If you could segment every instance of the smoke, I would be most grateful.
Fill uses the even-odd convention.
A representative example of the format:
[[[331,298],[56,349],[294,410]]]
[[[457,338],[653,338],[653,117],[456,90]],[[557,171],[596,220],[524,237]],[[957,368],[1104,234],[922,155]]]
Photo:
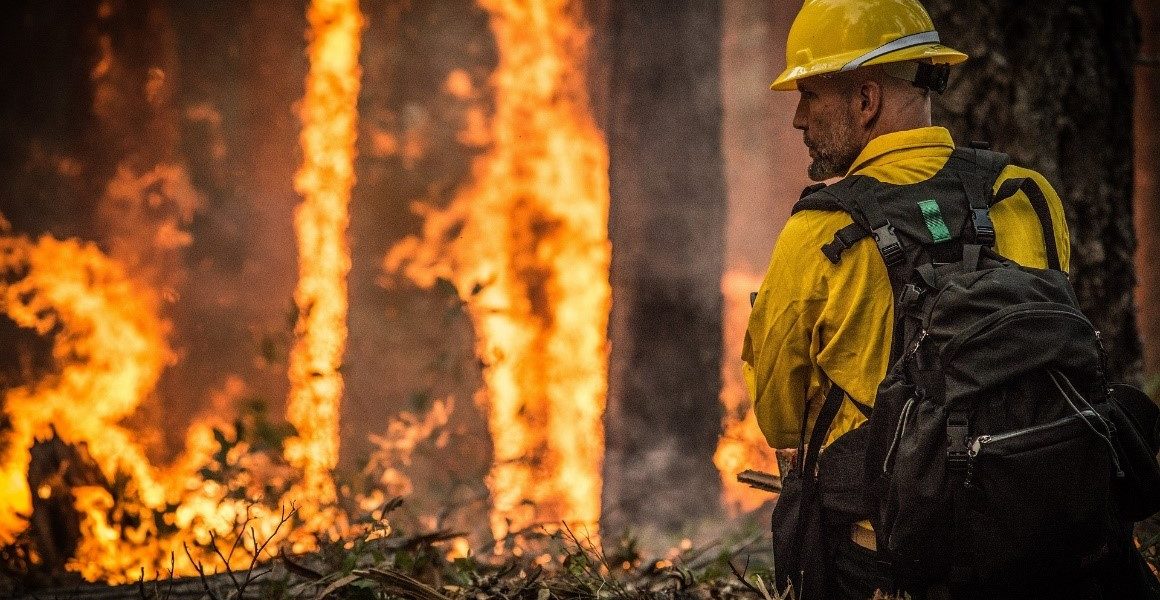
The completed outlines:
[[[736,474],[747,468],[776,472],[776,463],[756,423],[740,370],[740,355],[750,311],[749,295],[760,285],[773,245],[803,187],[810,183],[806,175],[807,156],[798,133],[791,125],[797,95],[769,90],[768,85],[784,67],[784,41],[798,6],[794,3],[774,3],[751,0],[726,0],[724,7],[724,29],[721,67],[724,101],[723,144],[728,192],[728,211],[726,237],[726,273],[721,287],[724,295],[724,347],[721,400],[726,410],[715,461],[721,472],[725,505],[733,515],[752,510],[773,498],[767,493],[747,488],[735,481]]]
[[[178,456],[189,424],[210,413],[227,420],[241,403],[262,402],[278,417],[283,415],[297,257],[293,248],[294,173],[299,163],[297,110],[307,69],[305,2],[120,0],[82,3],[66,10],[55,3],[20,3],[0,27],[0,82],[8,92],[0,100],[0,207],[17,233],[89,240],[118,262],[135,282],[155,292],[167,333],[167,363],[156,388],[125,424],[143,436],[152,459],[160,463]],[[470,0],[364,1],[363,90],[360,100],[358,179],[351,205],[350,339],[343,371],[348,391],[343,407],[341,469],[357,476],[372,458],[380,459],[393,424],[407,423],[424,431],[434,418],[441,423],[413,446],[420,456],[396,467],[423,500],[416,513],[436,513],[440,502],[480,503],[492,453],[484,415],[472,400],[482,381],[472,322],[455,290],[384,284],[381,260],[397,241],[420,232],[424,218],[413,206],[444,210],[472,179],[471,163],[490,148],[495,103],[489,78],[499,61],[487,14]],[[765,89],[781,62],[781,41],[792,11],[751,0],[726,0],[724,62],[726,168],[730,193],[726,265],[744,274],[761,274],[778,230],[805,178],[799,137],[788,125],[794,98]],[[53,367],[47,341],[5,321],[0,324],[0,369],[5,383],[33,381]]]

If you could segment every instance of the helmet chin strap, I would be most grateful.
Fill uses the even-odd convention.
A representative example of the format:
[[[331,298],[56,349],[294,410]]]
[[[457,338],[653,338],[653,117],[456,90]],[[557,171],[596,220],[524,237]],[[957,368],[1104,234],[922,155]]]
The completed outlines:
[[[890,76],[910,82],[916,87],[941,94],[946,91],[949,81],[950,65],[945,63],[941,64],[932,64],[928,62],[916,61],[909,61],[897,63],[887,63],[878,66],[883,72]]]

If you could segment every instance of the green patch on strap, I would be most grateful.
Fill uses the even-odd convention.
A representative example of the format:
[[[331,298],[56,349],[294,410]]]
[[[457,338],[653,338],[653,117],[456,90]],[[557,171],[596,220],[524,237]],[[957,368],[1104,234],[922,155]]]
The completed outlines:
[[[938,243],[947,241],[951,239],[951,234],[942,216],[939,206],[934,199],[919,202],[918,205],[922,213],[925,223],[932,238],[933,242]]]

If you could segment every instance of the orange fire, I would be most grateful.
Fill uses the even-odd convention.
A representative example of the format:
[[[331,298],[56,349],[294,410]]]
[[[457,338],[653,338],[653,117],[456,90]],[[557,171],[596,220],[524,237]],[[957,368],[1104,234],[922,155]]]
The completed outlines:
[[[119,263],[105,256],[94,244],[43,237],[36,241],[0,232],[0,310],[17,325],[51,338],[55,372],[38,380],[6,391],[3,402],[12,430],[4,432],[5,452],[0,457],[0,540],[8,541],[28,525],[19,515],[29,515],[32,501],[26,480],[33,440],[49,438],[53,428],[66,442],[83,445],[107,481],[121,481],[118,504],[105,486],[87,485],[70,489],[82,518],[80,543],[68,567],[89,579],[116,583],[136,580],[143,568],[148,575],[169,571],[171,554],[177,574],[193,574],[193,564],[183,550],[188,543],[194,560],[215,564],[211,535],[227,541],[244,518],[262,540],[274,535],[276,543],[304,538],[304,531],[274,533],[280,520],[278,499],[261,507],[233,497],[223,482],[208,481],[197,475],[202,468],[213,465],[214,435],[209,423],[198,423],[189,432],[186,454],[168,470],[151,466],[133,431],[121,424],[152,391],[161,371],[173,357],[166,342],[167,326],[157,315],[157,296],[128,277]],[[36,493],[46,501],[55,491],[43,485]],[[244,567],[249,559],[242,551],[231,566]]]
[[[299,435],[286,443],[286,460],[298,473],[249,448],[244,439],[230,440],[220,416],[196,422],[187,433],[185,452],[166,469],[150,464],[136,434],[122,424],[153,391],[161,372],[175,358],[167,343],[168,324],[160,318],[158,294],[91,243],[45,237],[35,240],[10,234],[8,224],[0,216],[0,311],[17,326],[32,330],[52,341],[53,373],[4,392],[3,407],[10,426],[0,434],[0,542],[10,541],[25,528],[34,502],[26,480],[33,440],[49,438],[54,429],[64,442],[81,447],[111,485],[92,483],[67,488],[81,516],[79,546],[67,566],[90,580],[121,583],[174,570],[179,575],[195,574],[194,562],[223,567],[214,546],[226,556],[239,533],[244,536],[229,560],[231,568],[248,568],[257,541],[269,541],[264,560],[284,545],[302,551],[315,545],[315,534],[343,527],[343,519],[327,510],[337,495],[329,473],[337,461],[339,400],[343,389],[340,369],[346,330],[346,276],[350,260],[345,238],[346,208],[353,182],[353,159],[359,72],[357,58],[362,20],[355,1],[317,0],[309,12],[311,66],[303,112],[302,140],[305,163],[295,183],[305,198],[296,215],[301,263],[298,293],[298,340],[291,357],[289,418]],[[285,496],[252,501],[267,488],[299,481]],[[146,201],[140,186],[120,188],[122,204]],[[41,500],[49,500],[58,488],[43,484],[35,491]],[[168,236],[153,240],[158,244],[188,244],[188,238]],[[284,523],[284,512],[293,502],[299,509],[298,519]],[[235,380],[226,394],[238,395],[245,384]]]
[[[776,456],[758,428],[741,372],[739,359],[750,312],[749,294],[758,290],[762,280],[762,276],[743,270],[731,270],[723,277],[722,290],[725,299],[723,387],[720,396],[724,411],[722,427],[723,431],[713,460],[721,474],[723,487],[723,502],[728,512],[735,516],[755,509],[773,498],[769,493],[751,488],[736,481],[736,475],[747,468],[777,474]]]
[[[5,236],[0,238],[0,308],[15,324],[52,337],[56,373],[40,380],[4,392],[4,408],[11,421],[12,431],[4,433],[4,452],[0,460],[0,539],[9,539],[26,525],[16,516],[31,511],[31,497],[25,481],[33,439],[50,437],[50,424],[66,439],[87,441],[89,452],[110,479],[118,470],[133,475],[146,502],[160,504],[163,493],[131,431],[118,425],[153,388],[170,355],[165,339],[165,326],[156,316],[156,297],[132,283],[118,264],[109,260],[94,245],[43,237],[35,242],[24,236]]]
[[[295,225],[298,236],[299,274],[295,300],[299,312],[295,329],[296,341],[290,357],[289,373],[291,388],[286,418],[298,429],[298,436],[286,444],[286,460],[302,471],[301,497],[311,499],[301,507],[306,518],[320,506],[336,501],[336,490],[330,473],[337,463],[339,446],[339,411],[343,390],[341,368],[347,333],[347,277],[351,264],[346,232],[349,220],[348,205],[354,180],[354,162],[360,70],[358,59],[363,20],[356,0],[314,0],[308,14],[310,67],[302,110],[304,126],[301,136],[304,161],[294,184],[304,201],[296,209]]]
[[[590,116],[584,72],[588,36],[580,17],[580,2],[564,0],[479,0],[489,13],[501,60],[491,82],[495,93],[495,112],[488,135],[474,136],[493,141],[490,150],[474,166],[474,182],[443,212],[418,204],[415,210],[426,216],[422,238],[408,238],[387,253],[385,270],[402,273],[421,286],[433,286],[439,277],[453,282],[467,301],[477,334],[477,351],[485,363],[486,390],[478,400],[487,408],[495,456],[488,482],[493,501],[492,530],[497,537],[538,522],[553,523],[563,520],[595,524],[599,518],[607,355],[605,335],[610,299],[608,276],[610,248],[607,238],[608,192],[606,147]]]

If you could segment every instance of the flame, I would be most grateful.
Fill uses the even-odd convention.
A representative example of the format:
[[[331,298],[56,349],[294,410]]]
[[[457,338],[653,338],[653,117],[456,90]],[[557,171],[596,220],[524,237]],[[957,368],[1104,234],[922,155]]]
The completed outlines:
[[[90,242],[10,235],[7,222],[0,216],[0,310],[16,324],[51,340],[54,371],[38,380],[3,392],[7,429],[0,432],[0,541],[9,541],[26,527],[33,500],[27,479],[32,442],[56,432],[67,443],[77,445],[112,485],[88,483],[68,489],[81,516],[79,545],[67,566],[87,579],[123,583],[172,569],[178,575],[195,574],[194,563],[247,568],[259,542],[269,542],[264,559],[285,545],[297,551],[313,548],[317,532],[341,530],[345,520],[322,509],[337,499],[330,473],[338,458],[338,404],[343,390],[340,369],[346,330],[346,276],[350,261],[345,239],[346,208],[352,184],[361,17],[356,2],[317,0],[309,12],[311,65],[303,111],[305,163],[295,182],[305,200],[296,213],[301,267],[296,301],[300,311],[290,371],[292,389],[287,416],[299,433],[286,443],[286,459],[298,474],[237,439],[224,449],[224,419],[218,416],[195,423],[187,434],[185,452],[166,469],[149,464],[137,433],[122,424],[153,391],[162,370],[176,358],[167,343],[169,324],[159,317],[159,293],[141,281],[164,280],[160,255],[187,246],[192,239],[182,228],[199,202],[181,168],[167,163],[143,174],[121,169],[107,189],[105,210],[121,214],[127,208],[174,201],[179,212],[140,241],[116,236],[111,245],[112,259]],[[245,384],[231,380],[222,398],[238,396]],[[39,486],[35,492],[40,500],[52,499],[54,488]],[[286,506],[295,502],[301,511],[297,519],[287,519]],[[116,66],[108,51],[96,71]],[[216,479],[205,473],[228,466],[229,474]],[[284,495],[271,497],[266,490],[291,487]],[[263,502],[250,500],[267,492]],[[236,553],[230,550],[240,533]]]
[[[762,280],[762,276],[743,269],[727,271],[722,281],[722,290],[725,300],[724,328],[725,346],[723,370],[723,385],[720,397],[724,410],[722,433],[713,460],[721,475],[723,487],[723,502],[728,512],[734,516],[753,510],[772,499],[769,493],[751,488],[736,481],[736,475],[746,469],[754,469],[777,474],[776,454],[768,445],[758,426],[740,369],[739,359],[750,313],[750,294],[758,289]]]
[[[107,257],[92,243],[43,237],[34,242],[25,236],[0,236],[0,310],[17,325],[51,338],[55,371],[35,382],[6,390],[3,404],[12,429],[4,433],[4,452],[0,457],[0,540],[9,541],[27,525],[19,515],[30,513],[32,499],[25,476],[29,472],[30,448],[36,438],[49,438],[54,428],[64,440],[82,445],[108,481],[123,481],[118,493],[124,497],[117,508],[109,489],[96,485],[74,486],[75,506],[81,514],[81,540],[68,567],[88,579],[120,583],[136,580],[142,569],[151,574],[174,567],[178,574],[194,574],[193,564],[183,551],[186,544],[203,544],[190,548],[194,560],[215,563],[211,536],[230,536],[244,514],[261,540],[273,535],[282,515],[277,510],[234,498],[225,485],[198,477],[199,469],[211,464],[215,443],[211,428],[205,422],[191,429],[186,455],[171,468],[162,470],[151,466],[135,434],[121,424],[152,391],[162,370],[174,357],[166,342],[167,326],[157,315],[157,295],[128,277],[120,263]],[[248,564],[248,556],[238,555],[232,566],[241,568]],[[276,540],[294,540],[286,530]]]
[[[364,471],[378,473],[379,483],[385,495],[381,498],[411,495],[414,489],[411,480],[401,469],[410,466],[414,451],[421,443],[432,438],[436,432],[444,433],[435,441],[438,447],[446,446],[447,440],[445,428],[450,420],[454,405],[453,400],[449,398],[444,400],[436,400],[428,411],[422,417],[407,411],[402,412],[389,423],[386,435],[381,436],[372,434],[369,439],[378,448],[371,458],[370,463]]]
[[[304,125],[301,135],[304,162],[296,177],[295,188],[304,197],[294,216],[298,238],[299,278],[294,298],[299,312],[295,329],[296,341],[290,356],[289,374],[291,386],[286,418],[298,429],[298,436],[286,444],[286,459],[302,472],[301,496],[311,501],[301,507],[305,514],[337,499],[331,472],[338,460],[339,440],[339,411],[343,388],[341,369],[347,334],[347,277],[351,264],[346,232],[349,220],[348,205],[354,181],[354,163],[360,71],[358,59],[363,20],[356,0],[314,0],[308,12],[310,65],[301,115]]]
[[[563,0],[479,0],[489,12],[500,58],[492,80],[496,110],[486,137],[493,145],[473,166],[474,182],[443,211],[417,204],[415,210],[426,217],[422,236],[405,239],[389,251],[383,266],[429,288],[442,278],[453,282],[467,303],[477,334],[477,352],[484,361],[486,390],[478,400],[486,406],[495,455],[488,483],[493,498],[492,531],[498,537],[538,521],[596,523],[599,517],[607,356],[605,336],[609,305],[607,220],[608,212],[607,149],[590,115],[583,69],[587,52],[587,32],[581,21],[579,2]],[[459,74],[448,88],[467,89]]]
[[[130,281],[118,263],[110,260],[92,244],[43,237],[35,242],[24,236],[0,236],[0,308],[16,325],[53,337],[52,353],[57,372],[38,381],[5,391],[4,407],[13,428],[4,435],[4,451],[0,458],[0,539],[9,539],[25,527],[17,515],[31,511],[31,498],[26,479],[33,439],[51,437],[50,424],[66,439],[87,441],[90,454],[110,479],[118,471],[130,474],[139,484],[144,502],[160,504],[164,494],[132,432],[119,425],[153,388],[163,367],[172,357],[165,341],[166,327],[155,315],[157,301],[153,294]]]

